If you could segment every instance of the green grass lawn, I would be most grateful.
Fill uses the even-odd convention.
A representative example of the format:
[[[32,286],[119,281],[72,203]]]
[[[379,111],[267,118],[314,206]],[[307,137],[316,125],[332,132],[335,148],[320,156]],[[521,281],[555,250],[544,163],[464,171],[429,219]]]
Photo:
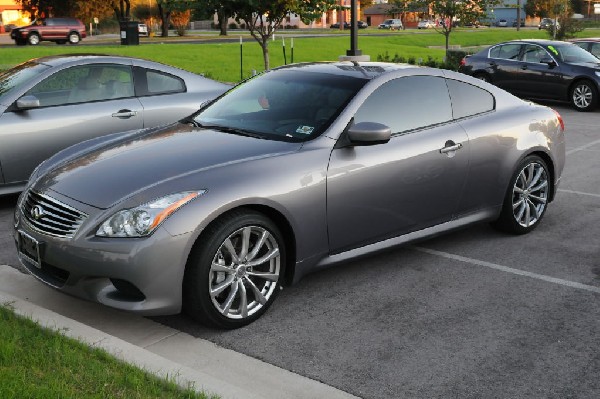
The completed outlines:
[[[0,398],[5,399],[38,398],[124,398],[128,399],[165,398],[208,398],[203,394],[199,394],[190,389],[183,390],[174,383],[160,379],[137,368],[117,360],[103,350],[91,348],[84,344],[41,327],[32,321],[15,315],[9,308],[0,305]]]
[[[92,53],[125,55],[149,59],[172,65],[225,82],[236,82],[240,80],[240,52],[239,43],[207,43],[201,44],[173,43],[158,37],[148,39],[149,44],[137,46],[106,45],[94,46],[59,46],[52,43],[45,43],[36,47],[28,46],[6,46],[1,49],[0,69],[4,69],[29,59],[47,55],[70,53]],[[445,55],[444,46],[444,36],[432,30],[425,31],[413,30],[398,31],[388,36],[376,36],[382,32],[375,29],[360,31],[358,47],[373,60],[387,52],[391,56],[396,55],[426,59],[430,57],[441,61]],[[330,37],[311,38],[307,37],[294,37],[294,62],[325,61],[335,61],[349,49],[349,31]],[[450,44],[465,47],[473,47],[489,45],[507,40],[533,38],[548,38],[547,32],[534,29],[489,28],[473,29],[461,28],[451,33]],[[246,35],[243,44],[243,77],[251,76],[253,70],[259,72],[264,70],[261,49],[257,42]],[[271,67],[283,65],[282,37],[280,33],[269,45]],[[289,35],[297,33],[293,31],[286,31],[286,40],[287,62],[291,61],[290,47],[291,43]],[[580,36],[600,36],[600,29],[586,29]],[[236,37],[236,33],[231,34],[232,39]]]

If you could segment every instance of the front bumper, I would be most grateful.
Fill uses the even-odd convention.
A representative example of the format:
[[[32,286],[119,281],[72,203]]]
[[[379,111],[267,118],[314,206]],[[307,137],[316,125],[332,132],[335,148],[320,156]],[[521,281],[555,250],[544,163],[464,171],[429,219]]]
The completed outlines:
[[[20,214],[13,234],[19,258],[24,267],[35,277],[46,284],[66,293],[115,308],[145,315],[164,315],[180,313],[182,301],[182,284],[189,247],[190,234],[173,236],[160,226],[151,236],[143,238],[102,238],[91,235],[77,236],[73,239],[54,237],[37,232]],[[31,259],[19,251],[20,231],[37,241],[39,248],[40,266],[36,265]]]

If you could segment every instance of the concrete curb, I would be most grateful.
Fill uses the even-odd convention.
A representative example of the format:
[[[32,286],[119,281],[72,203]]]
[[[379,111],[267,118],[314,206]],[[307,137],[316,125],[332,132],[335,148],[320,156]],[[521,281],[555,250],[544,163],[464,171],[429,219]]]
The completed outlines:
[[[10,306],[16,314],[32,319],[42,326],[94,347],[101,348],[117,358],[128,363],[133,364],[162,378],[173,380],[183,388],[191,387],[197,390],[201,390],[208,394],[215,393],[224,398],[247,398],[258,399],[259,397],[231,385],[224,381],[216,379],[206,374],[177,363],[113,336],[81,323],[8,294],[0,292],[0,303]]]
[[[43,326],[95,347],[103,349],[120,360],[133,364],[158,376],[169,378],[185,388],[190,387],[220,396],[224,399],[356,399],[357,397],[319,382],[214,344],[155,322],[151,320],[65,295],[44,285],[28,274],[24,274],[9,266],[0,266],[0,303],[10,305],[17,314],[30,318]]]

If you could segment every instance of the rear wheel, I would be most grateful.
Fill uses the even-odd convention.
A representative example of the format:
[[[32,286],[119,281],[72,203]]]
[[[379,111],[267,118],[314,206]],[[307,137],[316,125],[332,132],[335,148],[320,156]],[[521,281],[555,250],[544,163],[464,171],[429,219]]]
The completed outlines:
[[[475,74],[474,77],[481,80],[486,82],[491,83],[490,76],[484,73],[477,73],[479,74]]]
[[[550,174],[547,166],[544,160],[538,156],[533,155],[524,159],[517,168],[506,193],[500,217],[493,223],[494,227],[506,232],[514,234],[524,234],[534,229],[538,225],[545,213],[551,190]]]
[[[69,43],[71,44],[75,44],[79,43],[80,39],[79,33],[73,32],[69,34],[68,39]]]
[[[36,33],[31,33],[28,38],[28,43],[31,45],[38,45],[40,41],[40,36]]]
[[[598,93],[592,82],[584,80],[575,83],[571,91],[570,99],[572,104],[576,110],[585,112],[593,110],[597,106],[598,98]]]
[[[199,245],[190,254],[184,280],[184,308],[187,313],[204,324],[215,327],[229,329],[241,327],[258,319],[270,306],[279,292],[285,266],[285,245],[280,231],[272,221],[262,214],[250,210],[233,212],[218,220],[206,230]]]

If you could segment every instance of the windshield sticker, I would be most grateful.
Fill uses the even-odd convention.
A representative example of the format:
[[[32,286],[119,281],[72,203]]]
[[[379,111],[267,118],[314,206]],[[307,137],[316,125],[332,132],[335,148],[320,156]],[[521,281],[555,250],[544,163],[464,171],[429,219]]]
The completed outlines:
[[[312,133],[314,129],[314,127],[310,126],[301,126],[296,129],[296,133],[302,134],[306,134],[307,135]]]
[[[551,45],[547,47],[549,48],[548,49],[552,52],[557,56],[559,55],[558,51]]]

